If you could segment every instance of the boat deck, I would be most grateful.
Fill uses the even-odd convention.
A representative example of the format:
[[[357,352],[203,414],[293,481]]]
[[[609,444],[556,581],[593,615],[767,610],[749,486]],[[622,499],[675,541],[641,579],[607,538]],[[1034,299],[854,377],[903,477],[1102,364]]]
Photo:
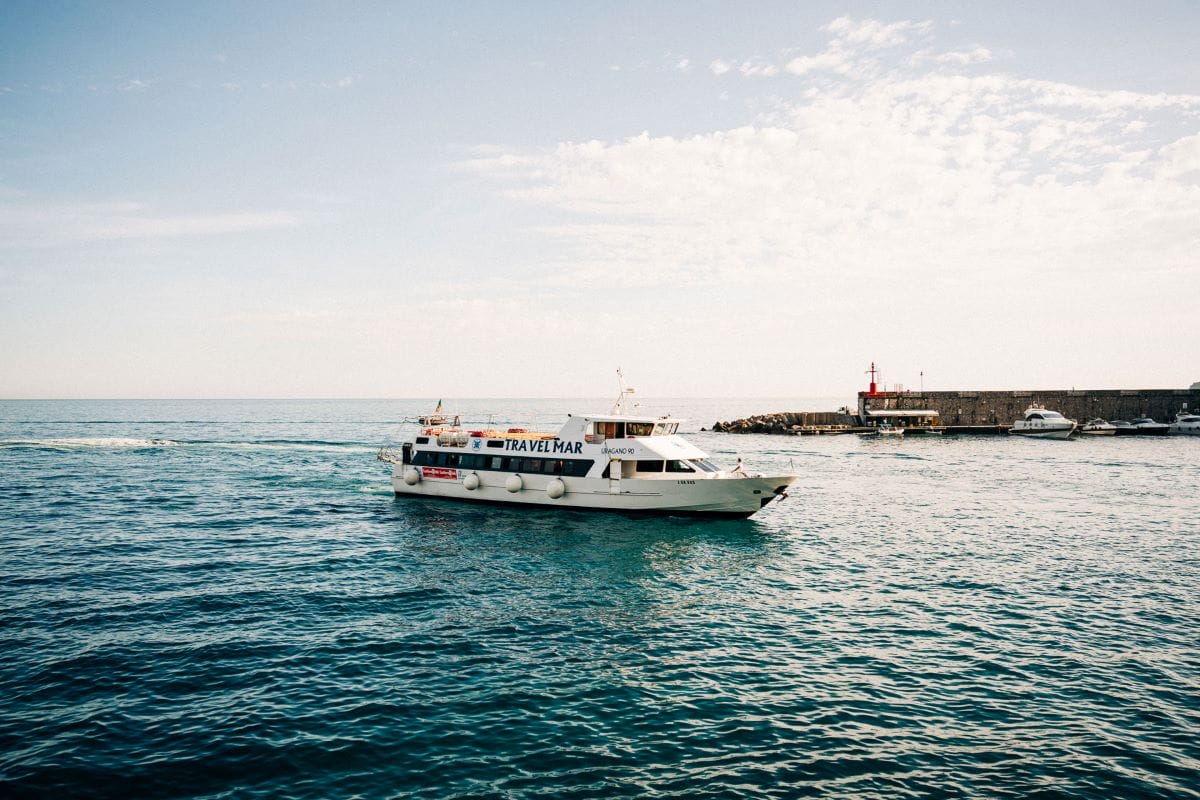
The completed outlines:
[[[420,436],[437,437],[439,444],[462,441],[463,443],[470,438],[499,439],[544,440],[552,440],[558,438],[557,434],[534,431],[518,428],[511,428],[504,430],[489,428],[469,430],[461,427],[427,427],[420,430]]]

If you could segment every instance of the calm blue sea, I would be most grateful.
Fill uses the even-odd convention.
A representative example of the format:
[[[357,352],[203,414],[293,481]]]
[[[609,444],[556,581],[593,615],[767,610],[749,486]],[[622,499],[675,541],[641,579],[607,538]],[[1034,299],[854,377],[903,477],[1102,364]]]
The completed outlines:
[[[610,798],[1200,798],[1200,438],[1053,442],[995,437],[881,442],[848,437],[731,436],[698,431],[718,420],[771,411],[835,408],[846,400],[644,401],[643,410],[691,417],[692,439],[728,465],[740,454],[752,470],[793,466],[802,476],[786,502],[739,522],[516,510],[395,499],[375,450],[396,437],[400,418],[431,410],[432,401],[0,401],[0,796],[74,798]],[[447,401],[472,419],[555,428],[568,411],[607,410],[607,401]]]

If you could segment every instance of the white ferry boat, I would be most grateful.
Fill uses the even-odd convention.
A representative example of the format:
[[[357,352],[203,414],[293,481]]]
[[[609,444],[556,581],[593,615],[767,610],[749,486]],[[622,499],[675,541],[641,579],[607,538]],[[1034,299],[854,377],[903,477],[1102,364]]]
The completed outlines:
[[[421,426],[412,441],[380,450],[379,459],[393,463],[392,485],[397,496],[415,496],[544,507],[717,517],[747,518],[774,500],[785,498],[797,474],[767,475],[744,472],[740,462],[734,470],[725,470],[713,464],[704,452],[677,434],[681,419],[623,414],[619,400],[613,414],[570,415],[558,433],[538,433],[516,428],[502,430],[455,425]]]

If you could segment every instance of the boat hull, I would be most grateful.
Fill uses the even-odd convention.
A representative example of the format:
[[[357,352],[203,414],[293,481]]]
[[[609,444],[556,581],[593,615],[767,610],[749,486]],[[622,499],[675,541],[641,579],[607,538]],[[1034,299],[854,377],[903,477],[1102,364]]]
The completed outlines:
[[[1011,434],[1029,438],[1050,439],[1064,440],[1069,438],[1075,429],[1071,426],[1070,428],[1050,429],[1026,429],[1022,430],[1014,429],[1010,430]]]
[[[493,473],[458,470],[455,478],[423,476],[414,486],[407,484],[398,469],[391,480],[397,497],[420,497],[514,506],[692,516],[746,518],[781,496],[796,479],[795,475],[696,479],[621,480],[614,493],[612,482],[601,478],[559,478],[541,475],[521,475],[521,489],[515,492],[509,490],[510,473]],[[555,499],[548,490],[553,482],[561,480],[566,491]],[[479,482],[476,488],[468,489],[464,483],[468,475],[477,475]]]

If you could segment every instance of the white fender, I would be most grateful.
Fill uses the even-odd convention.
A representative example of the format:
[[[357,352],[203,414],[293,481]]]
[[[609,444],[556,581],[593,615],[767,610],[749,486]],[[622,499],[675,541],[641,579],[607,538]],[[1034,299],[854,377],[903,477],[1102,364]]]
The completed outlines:
[[[465,477],[463,481],[464,487],[468,490],[476,490],[480,485],[480,478],[476,473],[472,472]]]
[[[523,487],[523,480],[519,474],[512,475],[506,480],[505,487],[510,493],[518,493]]]
[[[406,485],[412,486],[418,483],[421,478],[420,472],[415,468],[411,467],[404,471],[403,480]]]
[[[561,498],[564,494],[566,489],[565,484],[561,479],[555,478],[547,484],[546,492],[551,499],[556,499]]]

